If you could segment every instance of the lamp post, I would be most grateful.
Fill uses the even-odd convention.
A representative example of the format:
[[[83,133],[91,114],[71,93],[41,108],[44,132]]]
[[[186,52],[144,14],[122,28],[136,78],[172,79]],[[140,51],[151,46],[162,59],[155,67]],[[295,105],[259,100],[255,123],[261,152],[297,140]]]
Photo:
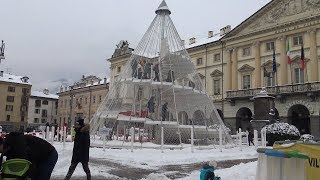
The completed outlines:
[[[0,62],[1,64],[1,60],[4,59],[5,59],[4,52],[5,48],[5,44],[3,40],[2,41],[0,49]]]

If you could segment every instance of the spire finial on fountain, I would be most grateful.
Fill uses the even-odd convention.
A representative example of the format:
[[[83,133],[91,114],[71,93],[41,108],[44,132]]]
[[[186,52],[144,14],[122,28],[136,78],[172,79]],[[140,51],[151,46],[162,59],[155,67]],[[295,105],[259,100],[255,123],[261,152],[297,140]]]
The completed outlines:
[[[154,12],[159,15],[163,13],[165,14],[169,14],[170,16],[171,12],[168,7],[165,1],[166,0],[163,0],[156,11]]]

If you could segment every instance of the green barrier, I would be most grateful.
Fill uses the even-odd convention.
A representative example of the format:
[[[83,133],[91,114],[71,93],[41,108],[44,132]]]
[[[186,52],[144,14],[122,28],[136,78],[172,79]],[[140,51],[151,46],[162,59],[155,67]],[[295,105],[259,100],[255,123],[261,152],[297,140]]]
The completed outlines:
[[[27,172],[29,168],[32,163],[30,161],[23,159],[11,159],[2,163],[2,173],[5,175],[11,175],[21,177]]]
[[[288,154],[287,155],[291,158],[296,158],[305,159],[309,159],[309,156],[303,153],[302,153],[295,151],[290,151],[286,153]]]

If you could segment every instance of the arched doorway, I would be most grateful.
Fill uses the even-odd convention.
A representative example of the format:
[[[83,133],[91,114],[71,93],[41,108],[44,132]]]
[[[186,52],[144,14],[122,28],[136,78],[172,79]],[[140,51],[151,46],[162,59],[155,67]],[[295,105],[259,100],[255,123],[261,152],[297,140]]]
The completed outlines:
[[[236,123],[237,131],[240,127],[243,131],[245,131],[249,128],[251,128],[251,122],[250,122],[252,119],[252,113],[250,109],[246,107],[243,107],[239,109],[236,114]]]
[[[188,120],[188,116],[186,112],[184,111],[178,113],[179,124],[182,125],[189,125],[190,122]]]
[[[205,125],[204,120],[205,116],[204,118],[204,113],[200,110],[196,110],[198,111],[195,111],[193,115],[193,119],[192,120],[194,125]]]
[[[293,125],[297,127],[301,134],[310,134],[310,113],[308,109],[304,105],[298,104],[291,107],[290,108],[288,112],[288,122]]]

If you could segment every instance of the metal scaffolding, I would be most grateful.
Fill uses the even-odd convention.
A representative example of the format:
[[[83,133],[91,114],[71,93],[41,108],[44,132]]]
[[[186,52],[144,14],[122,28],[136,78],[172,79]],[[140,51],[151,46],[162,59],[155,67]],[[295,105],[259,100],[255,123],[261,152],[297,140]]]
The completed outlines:
[[[112,129],[110,134],[111,140],[119,140],[120,135],[125,136],[122,141],[126,141],[128,137],[129,128],[139,129],[135,138],[142,143],[147,141],[157,144],[161,143],[161,137],[165,144],[183,145],[191,143],[191,136],[193,136],[197,145],[209,145],[214,146],[219,140],[219,134],[218,129],[221,128],[223,133],[223,140],[224,144],[230,144],[234,142],[229,134],[230,130],[225,126],[212,101],[202,85],[201,80],[188,54],[170,17],[171,12],[164,0],[155,12],[156,16],[145,34],[130,58],[121,74],[115,79],[110,91],[101,104],[91,121],[91,133],[95,134],[101,127],[106,127]],[[162,128],[165,133],[160,133]]]

